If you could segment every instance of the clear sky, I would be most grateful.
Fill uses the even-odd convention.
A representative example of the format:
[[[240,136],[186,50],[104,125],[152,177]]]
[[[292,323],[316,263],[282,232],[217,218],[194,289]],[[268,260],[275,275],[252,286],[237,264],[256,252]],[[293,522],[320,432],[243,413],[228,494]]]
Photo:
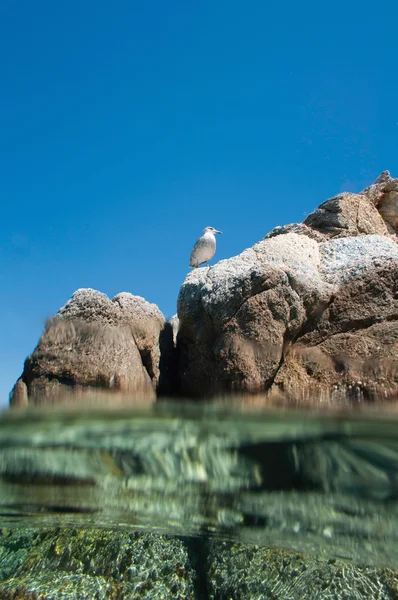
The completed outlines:
[[[396,38],[398,4],[351,1],[320,2],[209,0],[192,1],[4,0],[0,1],[0,405],[7,402],[9,392],[40,335],[45,319],[56,312],[78,287],[93,287],[111,296],[125,290],[156,303],[168,318],[175,313],[178,290],[187,273],[190,249],[204,227],[210,224],[225,233],[218,240],[217,260],[233,256],[262,238],[273,226],[301,220],[323,200],[343,190],[359,191],[386,169],[398,178],[398,48]]]

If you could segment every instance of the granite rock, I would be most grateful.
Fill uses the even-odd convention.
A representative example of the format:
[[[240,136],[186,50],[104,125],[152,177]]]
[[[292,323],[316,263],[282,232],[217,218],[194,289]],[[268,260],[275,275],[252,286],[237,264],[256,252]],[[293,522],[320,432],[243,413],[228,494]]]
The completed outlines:
[[[104,294],[92,289],[78,289],[72,297],[47,324],[45,330],[34,351],[25,362],[23,373],[12,391],[10,401],[11,405],[29,404],[55,403],[74,400],[81,402],[97,397],[104,402],[117,395],[119,400],[133,397],[137,400],[151,401],[155,398],[160,375],[160,338],[165,327],[165,319],[157,307],[140,297],[125,293],[118,294],[111,300]],[[26,399],[23,393],[26,388]]]
[[[191,396],[210,396],[231,392],[252,393],[293,392],[317,386],[334,390],[336,386],[359,386],[360,398],[375,397],[374,389],[391,395],[398,389],[396,331],[398,319],[398,249],[395,233],[396,195],[398,191],[398,182],[386,172],[371,186],[359,194],[344,193],[325,202],[301,224],[293,224],[276,228],[261,241],[233,258],[221,261],[214,266],[194,270],[185,279],[178,298],[179,330],[177,348],[179,357],[178,378],[181,393]]]

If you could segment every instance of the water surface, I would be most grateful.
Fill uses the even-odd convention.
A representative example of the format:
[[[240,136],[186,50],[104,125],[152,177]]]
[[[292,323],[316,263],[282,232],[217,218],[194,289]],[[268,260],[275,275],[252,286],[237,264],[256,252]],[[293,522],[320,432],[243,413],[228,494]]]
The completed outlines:
[[[204,536],[308,552],[324,557],[341,558],[365,565],[398,567],[398,420],[394,415],[375,411],[348,412],[325,414],[301,411],[277,410],[262,411],[223,406],[164,402],[151,407],[139,407],[129,410],[32,410],[20,413],[4,412],[0,419],[0,527],[33,527],[62,526],[101,527],[121,530],[165,533],[177,536]]]

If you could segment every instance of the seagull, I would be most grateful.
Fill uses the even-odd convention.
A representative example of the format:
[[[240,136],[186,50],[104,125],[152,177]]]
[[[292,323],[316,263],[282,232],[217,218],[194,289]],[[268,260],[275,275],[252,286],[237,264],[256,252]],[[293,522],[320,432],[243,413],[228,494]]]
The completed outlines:
[[[215,253],[216,249],[216,241],[215,234],[219,234],[223,233],[219,231],[212,227],[206,227],[203,231],[202,235],[197,241],[194,246],[190,256],[190,267],[195,268],[210,261],[213,257]]]

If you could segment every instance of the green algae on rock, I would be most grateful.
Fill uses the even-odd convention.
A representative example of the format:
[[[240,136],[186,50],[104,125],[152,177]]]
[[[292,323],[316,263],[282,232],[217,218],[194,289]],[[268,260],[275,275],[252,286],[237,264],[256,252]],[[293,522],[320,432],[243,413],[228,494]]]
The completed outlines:
[[[0,597],[11,597],[19,589],[18,598],[39,598],[43,600],[70,598],[93,600],[111,599],[116,600],[139,598],[144,599],[177,598],[187,600],[194,599],[194,573],[190,567],[187,550],[182,541],[158,535],[112,531],[101,529],[59,529],[35,530],[31,529],[9,530],[2,529],[0,536]]]
[[[229,600],[234,597],[243,600],[261,599],[266,600],[299,600],[304,598],[308,600],[367,600],[397,600],[398,573],[390,570],[356,565],[352,563],[336,559],[324,560],[308,555],[275,548],[263,548],[256,546],[248,546],[238,543],[216,542],[210,541],[207,546],[209,600]]]
[[[100,529],[61,529],[57,528],[38,530],[27,528],[17,530],[3,529],[0,534],[0,598],[8,600],[52,600],[71,599],[100,600],[104,599],[119,600],[171,599],[180,600],[250,600],[254,599],[285,600],[316,600],[320,598],[324,600],[398,600],[398,573],[390,569],[356,565],[339,559],[322,559],[309,554],[254,545],[199,538],[172,538],[160,535],[136,532],[130,533]]]

